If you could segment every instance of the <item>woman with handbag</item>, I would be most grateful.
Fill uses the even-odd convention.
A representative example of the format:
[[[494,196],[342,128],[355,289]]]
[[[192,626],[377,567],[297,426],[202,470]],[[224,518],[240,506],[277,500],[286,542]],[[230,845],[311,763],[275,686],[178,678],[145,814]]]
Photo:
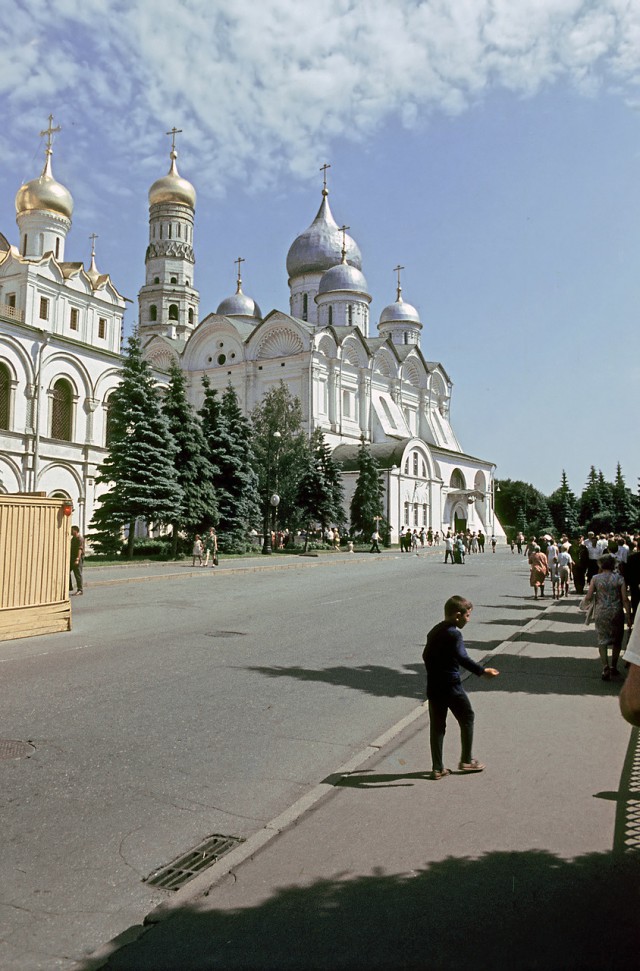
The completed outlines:
[[[593,617],[597,635],[599,655],[603,665],[602,680],[607,681],[619,675],[617,664],[621,649],[624,632],[624,622],[626,614],[627,625],[631,628],[631,615],[625,582],[618,572],[614,572],[616,561],[612,555],[607,553],[599,559],[599,573],[592,577],[583,603],[587,606],[594,601]],[[608,659],[609,647],[611,651],[611,666]]]

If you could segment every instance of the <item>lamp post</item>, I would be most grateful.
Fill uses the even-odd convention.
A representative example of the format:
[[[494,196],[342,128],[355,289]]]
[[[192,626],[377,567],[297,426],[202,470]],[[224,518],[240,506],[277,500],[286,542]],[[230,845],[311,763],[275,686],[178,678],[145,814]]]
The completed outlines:
[[[268,437],[267,444],[266,489],[266,498],[263,513],[263,536],[262,555],[272,555],[271,530],[271,510],[277,508],[281,498],[275,493],[270,496],[271,486],[271,470],[272,442],[275,448],[276,480],[276,488],[277,486],[277,452],[279,447],[281,436],[280,432],[276,430]]]

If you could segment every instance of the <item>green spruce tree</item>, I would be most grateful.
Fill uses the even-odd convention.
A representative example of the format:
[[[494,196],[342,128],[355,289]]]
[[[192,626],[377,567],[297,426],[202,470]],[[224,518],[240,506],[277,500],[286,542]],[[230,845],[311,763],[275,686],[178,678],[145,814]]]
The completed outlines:
[[[381,474],[377,463],[363,437],[361,437],[358,453],[358,475],[354,492],[350,505],[350,530],[353,535],[362,533],[367,541],[377,526],[383,535],[386,531],[386,525],[383,520],[383,487]]]
[[[178,537],[181,530],[201,532],[216,524],[218,517],[214,480],[215,470],[208,457],[206,443],[199,418],[187,399],[185,374],[174,360],[169,369],[169,382],[163,403],[163,412],[166,418],[177,449],[175,463],[179,482],[182,489],[182,501],[173,518],[172,556],[176,556],[178,549]]]
[[[227,386],[220,401],[216,390],[212,389],[206,374],[202,379],[204,390],[204,401],[200,414],[209,457],[216,470],[214,479],[219,511],[218,540],[219,548],[225,552],[243,553],[250,549],[250,529],[260,527],[260,511],[257,476],[252,466],[251,427],[241,411],[235,391],[231,385]]]
[[[127,353],[121,373],[123,379],[110,398],[110,435],[109,454],[99,468],[96,481],[109,489],[101,498],[90,527],[96,534],[94,542],[99,552],[111,552],[119,545],[123,527],[129,526],[127,552],[129,557],[133,556],[136,520],[145,519],[149,525],[163,525],[171,522],[182,503],[182,490],[178,480],[175,463],[177,449],[163,414],[150,367],[142,357],[139,337],[135,335],[129,339]]]
[[[578,531],[578,502],[575,494],[571,491],[565,471],[563,469],[560,487],[548,497],[548,503],[557,533],[565,533],[569,536],[574,536]]]
[[[267,392],[262,401],[254,410],[251,417],[255,463],[264,524],[268,521],[273,527],[277,521],[279,528],[286,527],[293,533],[303,522],[303,515],[298,503],[298,484],[307,464],[307,440],[302,427],[302,412],[299,399],[293,396],[284,382],[280,381],[278,385]],[[270,497],[274,494],[279,494],[280,502],[275,511],[270,507]]]
[[[638,521],[638,506],[637,501],[632,492],[626,485],[622,472],[620,463],[617,463],[616,476],[611,492],[613,521],[613,528],[617,531],[623,531],[635,529]]]

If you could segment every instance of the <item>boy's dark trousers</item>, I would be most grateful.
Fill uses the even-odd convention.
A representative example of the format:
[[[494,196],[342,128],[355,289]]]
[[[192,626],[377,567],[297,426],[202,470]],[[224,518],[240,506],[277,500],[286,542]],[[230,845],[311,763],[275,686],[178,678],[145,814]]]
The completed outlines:
[[[444,768],[443,759],[443,747],[446,730],[447,712],[451,712],[458,722],[461,736],[461,762],[469,763],[472,759],[474,720],[474,712],[469,699],[461,684],[451,685],[447,690],[428,698],[428,703],[430,722],[430,742],[433,770],[440,771]]]

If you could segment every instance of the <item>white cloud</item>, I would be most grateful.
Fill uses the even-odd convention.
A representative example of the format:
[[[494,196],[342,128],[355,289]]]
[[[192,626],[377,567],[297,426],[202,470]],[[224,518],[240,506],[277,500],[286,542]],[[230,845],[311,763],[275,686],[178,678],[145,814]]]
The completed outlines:
[[[64,114],[78,133],[100,130],[106,151],[130,166],[157,154],[158,134],[175,124],[185,130],[181,144],[211,194],[224,190],[231,179],[262,187],[290,173],[314,172],[335,138],[363,139],[392,117],[413,128],[435,111],[456,114],[500,86],[527,96],[562,77],[586,92],[607,85],[632,101],[636,96],[640,58],[640,4],[635,0],[448,0],[275,0],[154,0],[83,0],[29,0],[27,12],[20,0],[12,0],[0,44],[0,90],[15,131],[32,134],[51,110]],[[7,155],[10,137],[5,128],[0,153]]]

